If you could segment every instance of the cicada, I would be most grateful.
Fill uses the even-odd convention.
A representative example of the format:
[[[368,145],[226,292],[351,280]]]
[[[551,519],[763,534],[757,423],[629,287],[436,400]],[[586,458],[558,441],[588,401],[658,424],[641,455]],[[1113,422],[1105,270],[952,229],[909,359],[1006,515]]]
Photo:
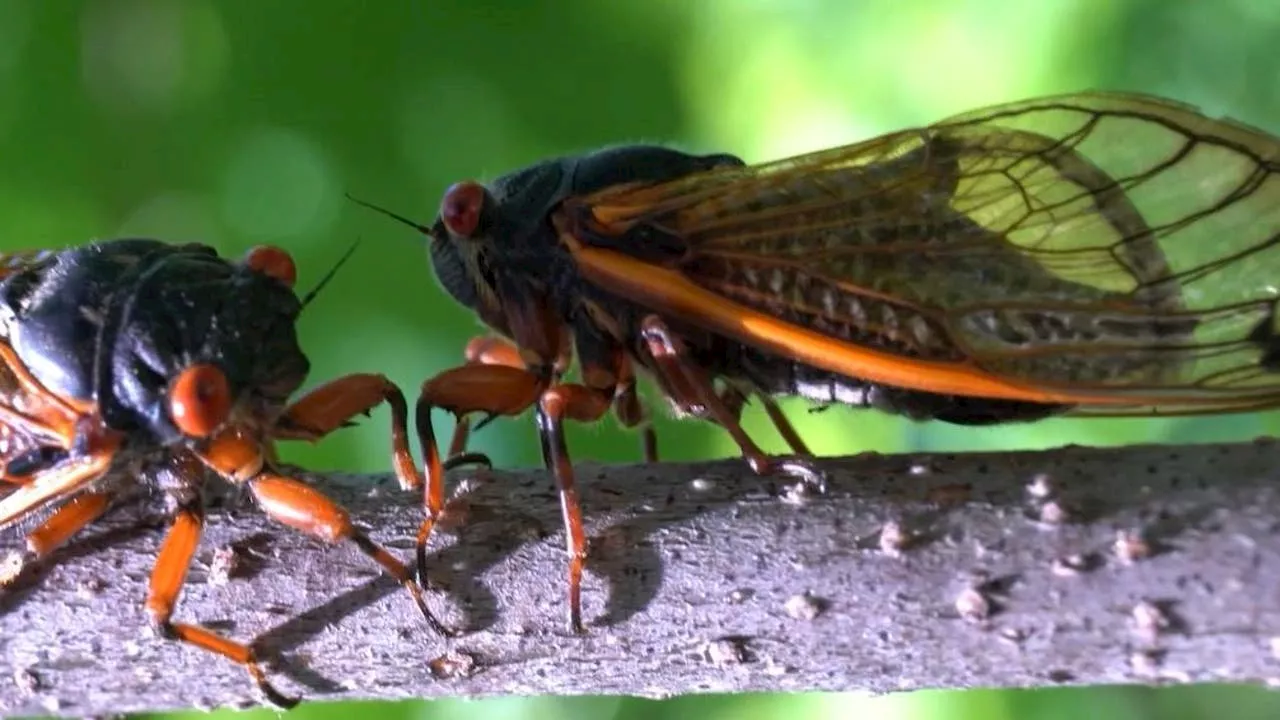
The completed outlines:
[[[570,627],[581,631],[580,586],[586,546],[563,422],[597,420],[612,409],[623,425],[648,427],[635,390],[636,372],[646,373],[680,413],[713,421],[729,432],[756,473],[786,472],[814,479],[806,448],[771,398],[798,395],[817,405],[866,406],[916,419],[973,425],[1035,420],[1062,414],[1102,416],[1242,412],[1280,405],[1280,329],[1276,309],[1280,271],[1280,143],[1270,134],[1157,97],[1099,92],[1057,96],[993,106],[850,145],[754,165],[728,154],[695,155],[659,146],[624,146],[549,160],[482,184],[466,180],[447,189],[434,222],[422,226],[383,210],[427,236],[431,261],[442,287],[498,334],[470,344],[467,363],[425,382],[415,413],[429,458],[423,542],[443,507],[443,472],[430,421],[431,408],[508,417],[534,407],[545,460],[558,485],[567,530]],[[741,406],[759,397],[795,456],[769,456],[742,430]],[[454,438],[455,452],[469,429],[464,420]],[[579,383],[564,380],[576,356]],[[647,429],[647,459],[656,455]]]
[[[309,373],[309,362],[298,343],[295,325],[303,309],[332,272],[306,297],[295,295],[296,266],[281,248],[261,245],[234,262],[204,244],[172,244],[150,239],[117,239],[61,250],[7,255],[0,279],[0,527],[38,523],[27,535],[23,564],[47,557],[79,531],[140,490],[162,496],[173,520],[159,551],[144,607],[158,634],[210,651],[244,667],[269,701],[286,707],[297,703],[270,685],[251,647],[209,629],[172,619],[204,525],[207,482],[218,478],[245,489],[269,517],[320,540],[351,543],[407,588],[422,614],[434,625],[411,569],[353,525],[350,514],[316,488],[282,471],[275,459],[275,440],[315,441],[383,403],[391,405],[393,462],[402,483],[415,488],[421,480],[408,448],[408,405],[401,390],[381,374],[351,374],[326,383],[290,403]]]

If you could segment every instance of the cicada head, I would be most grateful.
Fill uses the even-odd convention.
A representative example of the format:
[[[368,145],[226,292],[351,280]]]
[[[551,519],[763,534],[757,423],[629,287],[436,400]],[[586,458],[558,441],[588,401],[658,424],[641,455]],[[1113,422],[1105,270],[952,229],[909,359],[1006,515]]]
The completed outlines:
[[[551,288],[551,294],[574,279],[572,261],[558,236],[551,217],[566,199],[614,186],[656,183],[726,165],[741,166],[742,160],[726,154],[698,156],[655,145],[627,145],[607,148],[583,155],[547,160],[496,178],[487,186],[473,180],[456,183],[445,191],[434,224],[422,230],[432,237],[431,256],[435,272],[447,291],[466,306],[481,310],[486,298],[507,282],[539,293],[539,288]]]
[[[163,444],[208,437],[229,422],[261,428],[270,424],[306,378],[310,365],[298,343],[295,324],[303,304],[293,291],[294,265],[286,252],[269,246],[253,250],[240,262],[230,262],[199,245],[167,247],[152,254],[145,269],[112,303],[105,319],[97,371],[99,401],[107,423],[121,428],[142,427]]]
[[[488,185],[472,180],[455,183],[444,192],[436,217],[430,224],[421,224],[382,207],[351,197],[352,201],[418,230],[429,239],[429,257],[439,284],[455,301],[477,313],[488,324],[504,334],[508,332],[507,310],[517,305],[536,306],[547,298],[550,279],[565,274],[568,259],[560,248],[548,215],[565,195],[566,160],[550,160],[496,179]]]
[[[566,200],[613,186],[655,183],[722,166],[743,164],[738,158],[722,154],[697,156],[654,145],[631,145],[608,148],[584,155],[553,158],[503,175],[486,184],[471,180],[455,183],[444,192],[435,219],[427,226],[353,197],[355,202],[417,229],[429,238],[429,253],[436,278],[447,293],[500,333],[526,339],[555,332],[551,326],[574,314],[580,286],[578,270],[553,218]]]

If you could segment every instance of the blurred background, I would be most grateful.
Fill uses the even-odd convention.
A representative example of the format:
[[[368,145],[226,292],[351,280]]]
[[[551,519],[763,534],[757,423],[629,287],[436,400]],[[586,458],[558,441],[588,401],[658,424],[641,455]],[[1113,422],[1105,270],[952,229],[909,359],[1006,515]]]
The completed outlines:
[[[1280,77],[1273,58],[1280,31],[1280,4],[1270,0],[1221,0],[1211,3],[1134,0],[941,1],[917,0],[642,0],[499,3],[474,0],[255,2],[244,0],[0,0],[0,249],[55,247],[124,234],[209,242],[234,255],[261,241],[281,244],[295,253],[306,289],[359,237],[359,251],[301,320],[301,338],[314,362],[313,382],[351,371],[384,371],[413,395],[423,379],[457,362],[479,322],[444,296],[430,274],[419,236],[344,201],[346,191],[425,221],[432,217],[442,191],[456,179],[484,179],[542,158],[628,141],[658,141],[697,151],[728,151],[753,162],[857,140],[981,105],[1091,87],[1164,94],[1280,133]],[[623,698],[541,699],[304,705],[290,717],[478,718],[835,718],[852,714],[925,720],[1068,718],[1259,718],[1280,715],[1280,696],[1255,688],[1207,687],[1164,689],[1119,687],[1071,690],[929,692],[874,698],[857,694],[683,698],[659,703]],[[788,404],[810,445],[823,454],[1040,447],[1071,443],[1182,442],[1245,439],[1276,430],[1274,415],[1190,421],[1046,422],[1029,427],[977,429],[911,424],[866,412],[834,411],[811,417]],[[384,411],[315,447],[286,447],[287,459],[318,469],[386,472],[387,418]],[[474,436],[474,446],[505,467],[541,463],[531,420],[498,421]],[[705,425],[658,420],[665,458],[692,459],[736,454],[728,438]],[[571,449],[577,459],[629,462],[639,459],[637,439],[609,422],[571,430]],[[751,412],[747,429],[772,444],[763,417]],[[219,717],[268,718],[275,713],[260,711]]]

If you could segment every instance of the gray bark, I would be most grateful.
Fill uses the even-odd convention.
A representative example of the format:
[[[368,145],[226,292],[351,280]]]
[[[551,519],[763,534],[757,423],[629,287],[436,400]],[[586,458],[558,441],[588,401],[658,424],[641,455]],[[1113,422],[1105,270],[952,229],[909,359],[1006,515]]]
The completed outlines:
[[[1069,448],[1035,453],[857,457],[821,460],[830,480],[825,494],[799,492],[785,480],[756,477],[738,460],[701,464],[577,466],[593,549],[584,586],[585,638],[567,632],[564,538],[551,479],[542,472],[458,471],[449,529],[433,541],[431,606],[448,622],[471,631],[451,641],[432,635],[405,592],[352,547],[331,548],[270,523],[251,506],[214,512],[175,619],[213,624],[241,640],[257,636],[276,686],[314,700],[550,694],[619,694],[659,697],[702,692],[857,690],[1208,682],[1268,682],[1280,675],[1280,493],[1275,492],[1280,445],[1261,443],[1112,449]],[[7,714],[99,714],[253,704],[257,697],[244,671],[202,651],[150,637],[141,606],[160,532],[156,520],[123,515],[104,521],[0,594],[0,710]],[[421,512],[388,478],[319,478],[378,539],[408,561]],[[218,550],[229,546],[241,561],[226,583]]]

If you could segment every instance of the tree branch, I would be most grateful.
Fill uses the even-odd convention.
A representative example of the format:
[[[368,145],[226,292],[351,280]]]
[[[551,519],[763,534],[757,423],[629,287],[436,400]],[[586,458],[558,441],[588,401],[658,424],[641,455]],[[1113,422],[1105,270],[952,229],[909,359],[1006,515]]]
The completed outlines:
[[[466,624],[472,632],[448,641],[432,635],[405,592],[352,547],[330,549],[270,523],[251,506],[214,512],[175,619],[211,623],[243,639],[256,634],[277,686],[313,699],[337,699],[588,693],[659,697],[698,692],[893,690],[1146,682],[1269,681],[1280,673],[1280,494],[1276,490],[1277,445],[1255,444],[1099,449],[1072,448],[1036,453],[856,457],[820,461],[830,480],[826,495],[805,494],[782,480],[755,477],[740,460],[694,465],[578,466],[593,552],[584,587],[585,638],[567,633],[564,540],[551,479],[541,472],[464,472],[447,520],[456,526],[433,541],[431,605],[450,625]],[[257,699],[245,672],[207,653],[150,637],[141,606],[160,533],[155,522],[120,516],[99,526],[0,594],[0,645],[9,689],[0,693],[4,714],[58,713],[86,715],[245,704]],[[421,513],[387,478],[330,478],[324,481],[376,538],[408,561]],[[240,563],[228,582],[216,567],[215,550],[233,545]]]

